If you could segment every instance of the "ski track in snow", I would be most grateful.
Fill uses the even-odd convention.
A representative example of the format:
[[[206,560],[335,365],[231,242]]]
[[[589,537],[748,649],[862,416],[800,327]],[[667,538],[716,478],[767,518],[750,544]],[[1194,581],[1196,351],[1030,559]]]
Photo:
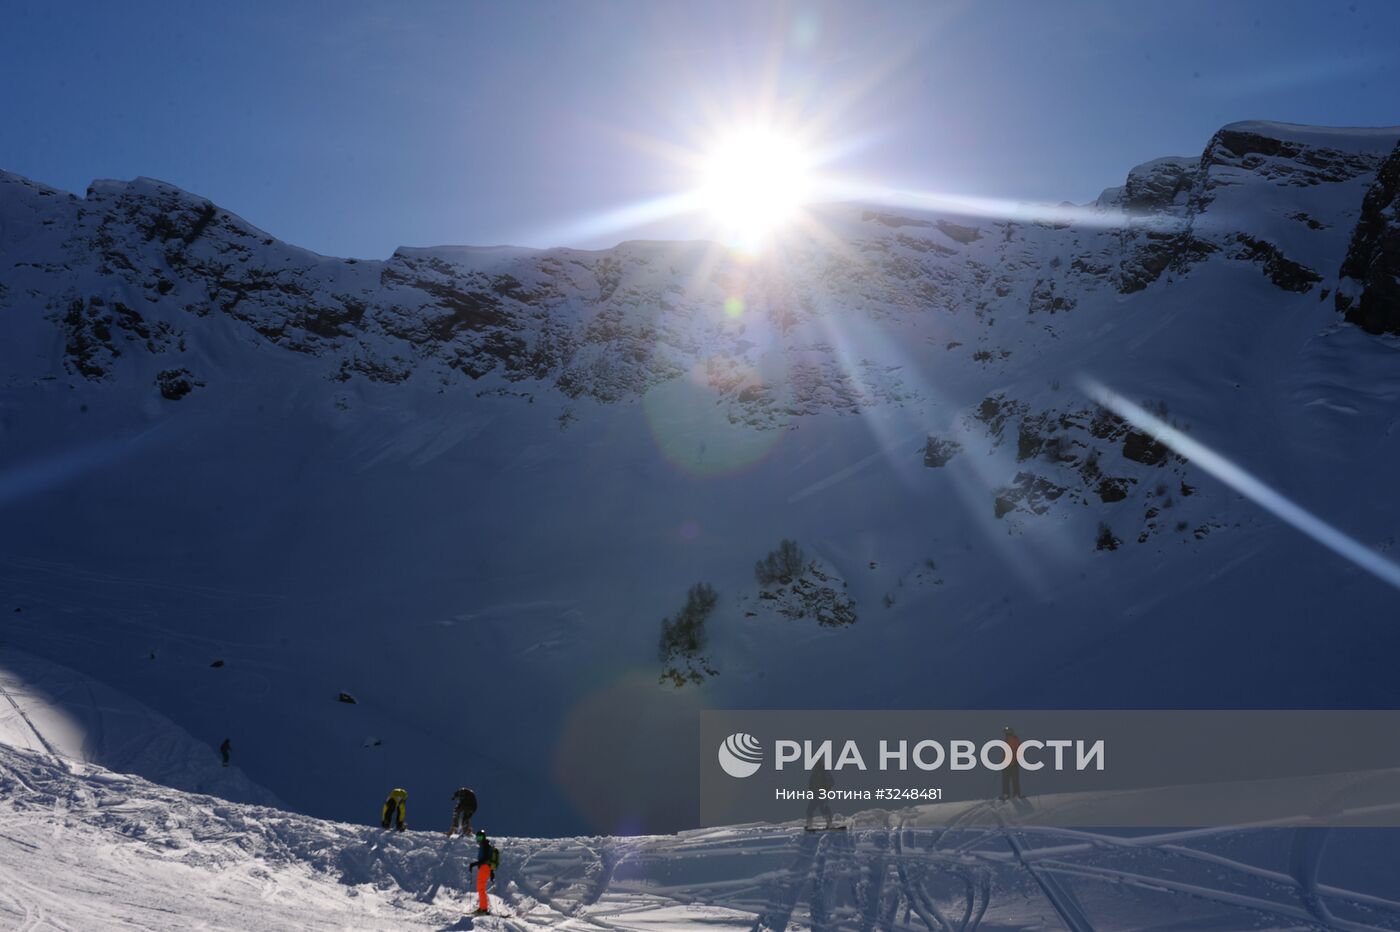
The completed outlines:
[[[49,756],[55,760],[60,760],[59,756],[52,746],[4,685],[0,683],[0,692],[14,712],[22,721],[25,727],[35,738]]]
[[[1054,874],[1047,870],[1039,870],[1026,861],[1024,855],[1025,849],[1016,831],[1007,827],[1004,817],[998,811],[997,820],[1004,828],[1004,835],[1017,860],[1032,876],[1066,927],[1073,932],[1092,932],[1093,927],[1088,920],[1072,892],[1066,888]]]
[[[966,806],[943,828],[911,828],[915,809],[882,823],[872,814],[855,817],[846,832],[808,833],[794,825],[749,825],[657,836],[498,840],[504,860],[492,890],[493,916],[473,917],[472,843],[427,832],[390,833],[182,792],[95,767],[72,773],[59,755],[0,746],[0,927],[18,929],[502,929],[653,930],[698,926],[744,930],[910,929],[943,932],[1030,928],[1081,930],[1176,929],[1400,929],[1400,901],[1330,883],[1324,852],[1357,842],[1316,830],[1252,833],[1235,830],[1194,830],[1133,837],[1017,826],[1013,808],[985,802]]]

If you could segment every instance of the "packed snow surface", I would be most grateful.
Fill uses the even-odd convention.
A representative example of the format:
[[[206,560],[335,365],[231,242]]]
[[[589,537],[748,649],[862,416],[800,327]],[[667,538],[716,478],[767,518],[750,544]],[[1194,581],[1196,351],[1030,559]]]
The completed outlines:
[[[1400,852],[1395,833],[1316,830],[1218,830],[1126,835],[1020,827],[1016,819],[1036,804],[965,803],[947,828],[918,828],[918,810],[890,816],[856,816],[847,832],[807,833],[798,824],[737,826],[660,836],[495,839],[503,858],[490,895],[492,916],[476,917],[471,841],[428,831],[389,832],[179,791],[37,751],[0,747],[0,927],[28,930],[532,929],[908,929],[933,931],[1014,929],[1213,930],[1400,929],[1400,881],[1392,867]]]

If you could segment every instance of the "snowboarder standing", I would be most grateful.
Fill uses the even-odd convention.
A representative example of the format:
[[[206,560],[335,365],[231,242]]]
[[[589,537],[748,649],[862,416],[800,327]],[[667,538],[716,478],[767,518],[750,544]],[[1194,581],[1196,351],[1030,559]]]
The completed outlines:
[[[446,834],[450,837],[455,833],[459,826],[463,835],[468,836],[472,835],[471,819],[477,809],[477,801],[475,793],[469,788],[462,787],[456,790],[453,796],[455,802],[451,826]]]
[[[476,883],[479,899],[478,914],[489,914],[489,903],[487,889],[499,864],[499,850],[491,844],[484,830],[477,830],[476,837],[479,846],[477,859],[468,864],[469,869],[476,868]]]
[[[834,780],[821,761],[817,761],[809,776],[809,789],[814,794],[808,805],[806,813],[806,829],[811,830],[813,826],[813,817],[819,811],[825,816],[825,828],[829,830],[832,826],[833,814],[829,804],[823,796],[824,792],[830,790],[834,785]]]
[[[227,768],[230,764],[231,744],[230,739],[226,737],[221,744],[219,748],[223,766]]]
[[[1022,741],[1016,734],[1013,728],[1008,725],[1003,728],[1003,740],[1011,750],[1011,758],[1006,768],[1002,771],[1001,780],[1001,793],[1000,800],[1004,801],[1010,798],[1023,799],[1019,779],[1020,767],[1017,755]]]
[[[394,788],[390,793],[383,806],[381,818],[381,826],[385,829],[390,828],[391,821],[396,815],[396,830],[402,832],[406,827],[406,804],[407,792],[401,788]]]

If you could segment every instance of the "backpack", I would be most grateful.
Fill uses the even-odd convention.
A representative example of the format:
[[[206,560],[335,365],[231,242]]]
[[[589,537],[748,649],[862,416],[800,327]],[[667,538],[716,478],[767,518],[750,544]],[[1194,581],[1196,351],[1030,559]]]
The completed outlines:
[[[498,848],[493,845],[490,850],[487,863],[493,873],[498,869],[500,861],[500,853]]]

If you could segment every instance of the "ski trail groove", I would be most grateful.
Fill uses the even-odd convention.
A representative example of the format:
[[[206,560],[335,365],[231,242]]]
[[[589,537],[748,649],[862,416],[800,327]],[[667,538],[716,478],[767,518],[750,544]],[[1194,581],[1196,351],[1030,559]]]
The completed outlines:
[[[824,837],[820,835],[808,835],[798,839],[798,857],[785,872],[787,877],[786,894],[775,897],[775,908],[759,913],[750,932],[785,932],[793,913],[801,899],[803,889],[808,885],[817,853]]]
[[[830,914],[832,905],[827,875],[827,868],[831,852],[830,832],[820,836],[812,876],[812,891],[809,902],[812,932],[825,932],[830,926]]]
[[[967,902],[959,932],[975,932],[990,903],[991,883],[989,876],[979,868],[963,875],[968,887]],[[940,831],[930,839],[929,850],[931,855],[940,852],[943,840],[951,832],[969,824],[984,812],[992,809],[991,802],[982,802],[967,809],[952,820]],[[969,849],[985,841],[985,833],[976,833],[972,839],[954,848],[951,853],[955,856],[961,856]],[[977,903],[980,893],[980,909]]]
[[[62,759],[53,747],[5,687],[0,684],[0,691],[52,759],[56,762],[62,763]]]
[[[1061,885],[1057,879],[1046,872],[1036,869],[1025,857],[1024,849],[1014,831],[1008,827],[1002,814],[997,811],[996,816],[1002,828],[1004,836],[1020,864],[1027,870],[1039,886],[1050,904],[1070,932],[1094,932],[1093,926],[1084,915],[1073,895]]]
[[[1325,925],[1332,925],[1335,921],[1317,889],[1317,877],[1327,836],[1326,829],[1296,828],[1294,832],[1289,854],[1289,873],[1298,885],[1300,900],[1309,913]]]
[[[1193,884],[1138,874],[1125,870],[1101,868],[1084,865],[1048,864],[1040,869],[1044,872],[1134,886],[1148,890],[1174,893],[1219,904],[1245,909],[1293,922],[1304,922],[1308,927],[1351,932],[1383,932],[1387,927],[1371,925],[1334,918],[1322,924],[1304,908],[1247,895],[1212,889]]]
[[[1128,838],[1121,838],[1109,835],[1095,835],[1072,830],[1061,830],[1063,834],[1093,839],[1084,843],[1057,845],[1026,851],[1023,856],[1028,863],[1056,865],[1055,869],[1064,872],[1074,866],[1064,858],[1105,848],[1118,848],[1207,864],[1222,868],[1236,875],[1246,876],[1285,886],[1292,885],[1302,890],[1310,884],[1320,901],[1322,897],[1370,909],[1377,909],[1400,914],[1400,902],[1319,883],[1315,877],[1321,858],[1320,850],[1314,854],[1318,861],[1310,866],[1295,865],[1290,854],[1290,872],[1286,873],[1264,868],[1219,855],[1166,842],[1166,840],[1219,835],[1234,829],[1213,829],[1209,830],[1194,830]],[[1324,925],[1338,921],[1327,910],[1325,918],[1313,914]],[[1310,879],[1299,874],[1311,870]],[[1203,890],[1200,896],[1208,898]]]
[[[916,886],[909,878],[909,866],[904,854],[903,840],[900,836],[902,832],[896,835],[896,849],[897,853],[896,868],[907,901],[915,913],[931,932],[935,930],[935,920],[941,932],[954,932],[952,927],[927,895],[921,883]],[[937,840],[933,839],[931,844]]]
[[[614,846],[604,841],[597,850],[589,849],[597,859],[599,866],[598,876],[590,886],[584,897],[578,902],[570,913],[572,917],[583,909],[599,902],[609,888],[617,866],[622,859],[614,850]]]

